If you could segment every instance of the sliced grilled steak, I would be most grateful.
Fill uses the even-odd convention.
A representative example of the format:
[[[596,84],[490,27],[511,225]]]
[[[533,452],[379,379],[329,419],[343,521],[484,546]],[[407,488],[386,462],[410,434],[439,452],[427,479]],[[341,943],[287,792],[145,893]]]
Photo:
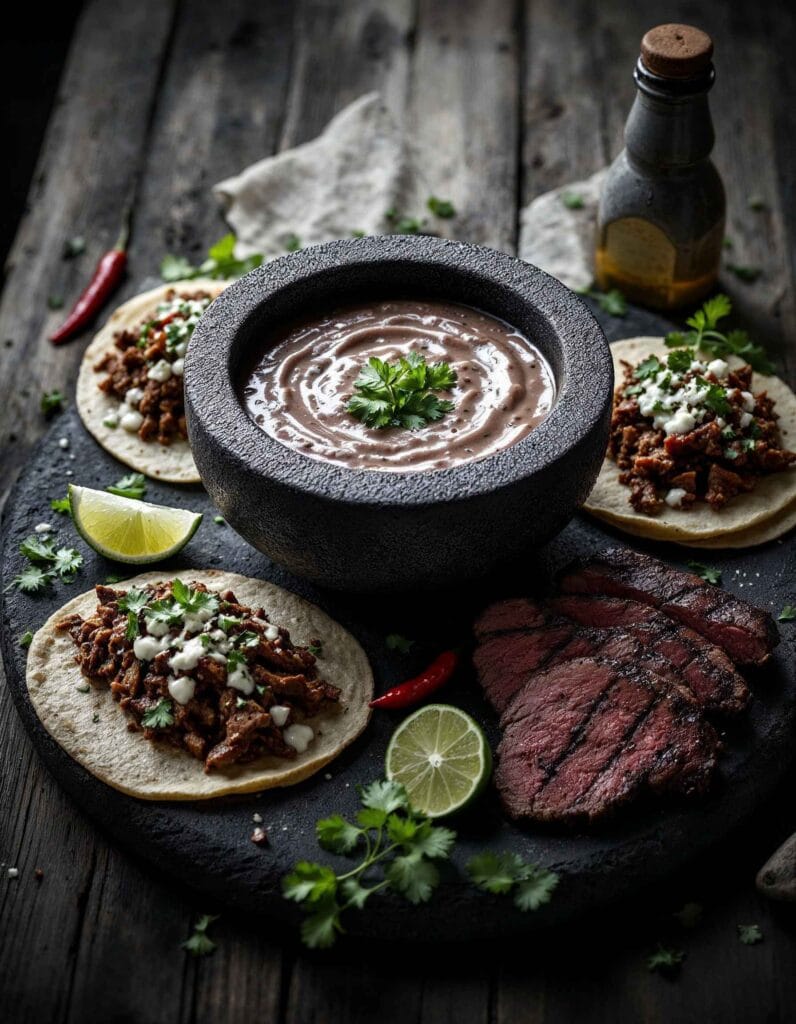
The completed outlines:
[[[628,549],[612,549],[566,571],[559,582],[563,592],[626,597],[657,608],[700,633],[713,643],[725,649],[736,663],[744,665],[759,665],[767,660],[779,639],[773,619],[765,612],[690,573],[673,568],[654,558]]]
[[[503,738],[499,747],[495,780],[505,808],[512,817],[538,821],[569,823],[594,821],[648,789],[692,795],[706,790],[715,766],[718,740],[714,730],[702,720],[695,702],[685,692],[644,669],[603,658],[579,658],[532,675],[510,703],[502,717]]]
[[[482,688],[497,711],[502,712],[533,671],[578,657],[601,656],[631,663],[642,662],[647,669],[686,684],[702,709],[729,714],[740,712],[750,700],[748,688],[728,657],[698,634],[651,608],[636,602],[581,596],[562,596],[542,605],[524,599],[502,602],[484,611],[475,628],[481,641],[474,654],[474,662]]]

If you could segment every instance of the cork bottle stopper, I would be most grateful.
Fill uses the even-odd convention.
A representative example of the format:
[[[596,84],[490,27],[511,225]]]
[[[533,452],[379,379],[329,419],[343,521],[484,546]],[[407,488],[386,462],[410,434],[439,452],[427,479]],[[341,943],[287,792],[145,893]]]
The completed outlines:
[[[693,26],[678,24],[664,24],[651,29],[644,36],[641,43],[641,57],[644,64],[653,74],[668,78],[688,78],[697,76],[709,67],[713,51],[712,39],[703,31]]]

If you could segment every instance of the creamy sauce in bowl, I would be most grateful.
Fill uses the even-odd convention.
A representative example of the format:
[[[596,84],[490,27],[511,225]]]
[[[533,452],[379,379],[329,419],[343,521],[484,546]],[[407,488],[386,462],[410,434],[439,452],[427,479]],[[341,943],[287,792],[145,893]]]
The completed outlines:
[[[240,394],[249,416],[275,440],[308,456],[357,469],[396,472],[411,472],[441,469],[481,459],[522,440],[549,414],[556,396],[552,371],[533,343],[508,323],[474,308],[448,302],[401,300],[363,302],[294,325],[269,346],[246,376]],[[456,373],[456,384],[438,396],[453,403],[453,409],[437,420],[414,430],[398,427],[371,428],[346,410],[358,375],[371,356],[392,363],[415,352],[430,364],[447,362]]]

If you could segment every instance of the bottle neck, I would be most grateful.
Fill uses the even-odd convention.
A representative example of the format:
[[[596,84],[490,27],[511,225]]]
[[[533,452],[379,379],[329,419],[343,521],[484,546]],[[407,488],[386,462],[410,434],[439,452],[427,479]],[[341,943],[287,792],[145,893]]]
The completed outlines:
[[[715,75],[712,67],[699,78],[684,80],[665,79],[652,74],[639,59],[634,75],[638,91],[625,127],[625,143],[629,156],[640,164],[662,169],[684,168],[706,159],[712,151],[715,139],[707,94],[713,83]]]

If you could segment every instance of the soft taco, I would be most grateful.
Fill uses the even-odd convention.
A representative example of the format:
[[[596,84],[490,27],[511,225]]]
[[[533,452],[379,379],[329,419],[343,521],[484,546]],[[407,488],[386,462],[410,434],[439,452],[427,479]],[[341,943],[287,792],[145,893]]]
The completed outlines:
[[[739,358],[715,359],[687,349],[667,349],[662,339],[643,337],[620,341],[611,346],[618,388],[615,394],[609,448],[602,470],[585,506],[590,513],[631,534],[698,547],[722,548],[754,546],[777,538],[796,525],[796,454],[790,450],[796,443],[796,396],[780,378],[756,373]]]
[[[185,570],[185,582],[158,571],[140,575],[115,588],[100,586],[71,600],[36,632],[28,653],[27,686],[32,703],[44,727],[72,757],[103,782],[135,797],[157,800],[196,800],[291,785],[308,777],[332,760],[365,729],[374,682],[366,655],[354,637],[316,606],[270,583],[218,570]]]
[[[104,448],[123,463],[151,477],[178,483],[200,482],[190,451],[185,424],[182,384],[183,361],[193,329],[210,302],[225,288],[227,282],[200,279],[161,286],[136,296],[116,309],[89,345],[83,357],[77,385],[77,407],[85,426]]]

